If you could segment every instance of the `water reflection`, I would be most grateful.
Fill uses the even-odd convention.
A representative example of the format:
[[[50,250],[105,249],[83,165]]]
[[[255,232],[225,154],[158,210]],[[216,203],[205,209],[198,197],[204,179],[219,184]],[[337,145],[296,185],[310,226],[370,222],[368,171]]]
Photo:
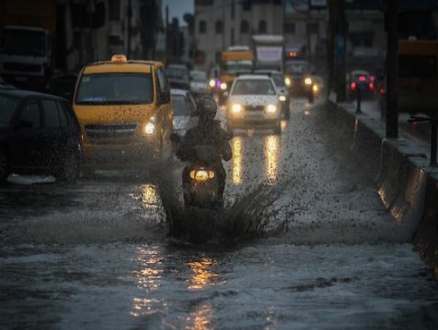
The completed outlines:
[[[206,257],[202,257],[200,260],[192,261],[188,263],[188,265],[192,271],[193,275],[189,281],[189,287],[188,285],[189,290],[199,290],[204,288],[209,285],[216,284],[217,282],[218,274],[213,272],[212,272],[211,268],[216,266],[216,261],[210,258]]]
[[[202,305],[198,307],[197,307],[194,313],[192,313],[194,317],[190,316],[187,320],[188,324],[185,328],[185,329],[189,330],[201,330],[210,329],[212,328],[213,310],[211,306],[206,305]]]
[[[233,154],[232,161],[232,166],[231,177],[233,184],[237,185],[241,184],[243,180],[242,175],[243,177],[242,160],[242,137],[237,136],[233,138],[232,145],[232,150]]]
[[[139,246],[137,249],[136,262],[140,265],[140,269],[133,272],[133,274],[136,280],[137,286],[140,290],[144,290],[148,293],[158,290],[160,288],[163,277],[163,270],[158,268],[162,265],[163,256],[155,250]],[[151,313],[156,313],[156,305],[160,304],[160,300],[143,297],[134,297],[133,302],[133,310],[130,314],[135,317]]]
[[[160,204],[160,200],[157,186],[152,184],[146,184],[141,186],[142,196],[142,202],[147,205],[147,207],[156,209],[159,208]]]
[[[279,136],[275,135],[270,135],[265,138],[265,149],[266,171],[266,175],[269,183],[274,183],[278,178],[278,167],[279,145]]]

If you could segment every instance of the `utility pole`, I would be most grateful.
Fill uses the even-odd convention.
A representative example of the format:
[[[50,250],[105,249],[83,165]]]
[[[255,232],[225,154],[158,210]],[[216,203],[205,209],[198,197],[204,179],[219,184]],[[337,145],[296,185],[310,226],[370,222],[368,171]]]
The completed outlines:
[[[128,0],[127,19],[127,58],[130,59],[131,59],[131,23],[132,11],[132,7],[131,0]]]
[[[397,86],[398,72],[398,9],[397,0],[387,0],[387,3],[385,19],[385,23],[387,34],[386,76],[386,109],[386,138],[398,138],[398,90]]]
[[[346,72],[345,68],[346,48],[346,38],[348,31],[348,25],[345,16],[345,0],[336,0],[335,8],[336,14],[335,18],[336,34],[336,53],[337,51],[336,64],[337,69],[336,72],[336,89],[337,102],[344,102],[346,99]]]

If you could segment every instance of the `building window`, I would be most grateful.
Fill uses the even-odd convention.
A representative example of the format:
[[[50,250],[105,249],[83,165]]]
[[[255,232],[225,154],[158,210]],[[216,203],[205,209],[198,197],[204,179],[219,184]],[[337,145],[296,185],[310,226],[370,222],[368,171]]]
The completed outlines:
[[[216,21],[215,26],[215,33],[218,34],[222,34],[223,32],[223,22],[221,20],[217,20],[219,21]]]
[[[295,34],[295,32],[296,28],[295,23],[285,23],[284,26],[284,33],[287,34]]]
[[[207,26],[206,22],[202,20],[202,21],[199,22],[199,33],[201,34],[205,34],[207,31]]]
[[[267,25],[265,20],[261,20],[259,23],[258,28],[258,33],[267,33]]]
[[[242,20],[240,26],[240,33],[245,34],[245,33],[249,33],[249,25],[248,21],[244,20]]]

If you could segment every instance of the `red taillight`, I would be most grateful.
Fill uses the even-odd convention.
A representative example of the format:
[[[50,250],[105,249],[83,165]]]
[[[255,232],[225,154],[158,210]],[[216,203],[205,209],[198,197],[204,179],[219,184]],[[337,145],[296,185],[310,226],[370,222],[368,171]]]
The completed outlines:
[[[358,80],[359,78],[359,81],[366,81],[366,77],[364,76],[359,76]]]
[[[370,79],[373,83],[375,79],[375,76],[372,75],[371,77],[370,75]]]
[[[383,95],[385,91],[383,86],[382,88],[381,86],[380,90],[380,94]]]
[[[354,82],[353,81],[350,85],[350,89],[353,90],[357,89],[356,88],[356,83]]]
[[[369,83],[369,87],[371,91],[372,90],[374,89],[374,84],[373,83]]]

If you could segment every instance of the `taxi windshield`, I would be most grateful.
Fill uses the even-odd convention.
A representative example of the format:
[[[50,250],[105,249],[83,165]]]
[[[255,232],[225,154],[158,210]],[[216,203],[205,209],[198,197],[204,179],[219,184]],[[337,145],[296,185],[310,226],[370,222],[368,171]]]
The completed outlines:
[[[88,74],[84,74],[80,82],[76,98],[76,104],[148,104],[153,102],[154,96],[152,78],[150,74],[146,73],[138,73],[125,72],[121,73],[110,73]]]

